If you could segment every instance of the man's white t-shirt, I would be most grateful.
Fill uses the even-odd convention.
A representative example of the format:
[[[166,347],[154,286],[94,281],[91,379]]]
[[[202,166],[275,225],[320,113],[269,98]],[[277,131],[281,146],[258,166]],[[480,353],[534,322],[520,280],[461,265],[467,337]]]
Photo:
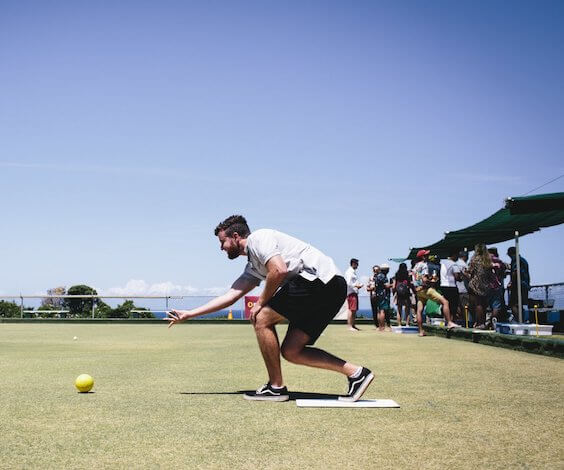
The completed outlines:
[[[459,293],[466,293],[468,292],[465,284],[464,281],[457,281],[457,286]],[[464,260],[460,259],[459,258],[456,262],[457,266],[459,267],[460,271],[461,272],[467,269],[468,265],[467,264]]]
[[[272,229],[260,229],[252,232],[247,238],[246,251],[249,260],[242,276],[250,276],[261,281],[265,279],[268,272],[266,264],[273,256],[280,255],[285,263],[288,273],[285,282],[298,275],[310,281],[319,279],[326,284],[336,275],[341,275],[333,260],[314,247],[294,237]]]
[[[358,285],[358,278],[356,272],[356,271],[352,266],[348,266],[350,267],[345,271],[344,279],[345,278],[347,285],[347,295],[354,294],[354,293],[358,294],[358,290],[359,290],[356,286],[357,283]]]
[[[460,272],[460,267],[453,261],[449,259],[444,259],[446,260],[441,260],[441,269],[440,276],[441,280],[440,287],[457,287],[457,282],[455,278],[454,274]]]

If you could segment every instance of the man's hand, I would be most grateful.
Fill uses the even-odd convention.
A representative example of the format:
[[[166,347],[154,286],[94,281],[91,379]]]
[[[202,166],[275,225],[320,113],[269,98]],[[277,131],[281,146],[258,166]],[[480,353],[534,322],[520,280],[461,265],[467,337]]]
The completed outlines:
[[[255,325],[256,319],[257,314],[261,311],[263,307],[260,302],[257,301],[253,306],[250,311],[250,322],[254,325]]]
[[[170,328],[174,324],[183,322],[191,318],[190,311],[176,310],[171,310],[165,313],[168,315],[163,319],[170,322],[169,323],[168,328]]]

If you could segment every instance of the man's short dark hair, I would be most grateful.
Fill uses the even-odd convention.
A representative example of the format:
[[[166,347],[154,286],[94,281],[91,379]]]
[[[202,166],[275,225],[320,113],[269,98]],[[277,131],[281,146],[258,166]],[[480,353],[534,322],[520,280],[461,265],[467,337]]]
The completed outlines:
[[[350,263],[351,267],[353,263],[359,264],[359,260],[355,258],[351,258]]]
[[[247,238],[250,232],[246,219],[241,215],[233,215],[223,220],[225,221],[219,223],[215,229],[214,233],[217,237],[220,231],[224,231],[226,236],[230,237],[236,232],[243,238]]]
[[[492,255],[498,256],[498,252],[497,248],[493,247],[490,248],[489,247],[487,251],[491,254],[494,254]]]
[[[512,246],[508,248],[507,253],[510,256],[514,256],[516,255],[516,251],[515,247]]]

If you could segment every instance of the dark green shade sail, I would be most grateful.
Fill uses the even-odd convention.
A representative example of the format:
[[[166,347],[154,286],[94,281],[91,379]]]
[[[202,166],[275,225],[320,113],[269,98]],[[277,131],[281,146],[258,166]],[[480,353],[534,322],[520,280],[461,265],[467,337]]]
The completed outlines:
[[[471,252],[478,243],[492,244],[514,239],[516,230],[519,236],[529,234],[544,228],[564,223],[564,193],[552,193],[525,197],[515,197],[506,199],[505,208],[499,210],[487,218],[469,227],[455,231],[447,232],[442,240],[430,245],[411,249],[408,258],[414,259],[418,250],[423,249],[429,250],[441,258],[446,258],[452,250],[461,250],[466,248]]]

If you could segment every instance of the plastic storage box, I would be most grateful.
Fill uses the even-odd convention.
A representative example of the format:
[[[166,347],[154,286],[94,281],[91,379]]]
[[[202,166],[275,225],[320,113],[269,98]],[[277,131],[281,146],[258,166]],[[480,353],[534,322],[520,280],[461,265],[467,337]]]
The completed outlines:
[[[537,324],[505,323],[496,323],[496,332],[504,334],[535,336],[537,335]],[[553,325],[538,325],[538,335],[541,336],[553,335],[552,334]]]
[[[392,326],[392,330],[394,333],[403,334],[417,334],[419,331],[418,327],[414,326]]]

